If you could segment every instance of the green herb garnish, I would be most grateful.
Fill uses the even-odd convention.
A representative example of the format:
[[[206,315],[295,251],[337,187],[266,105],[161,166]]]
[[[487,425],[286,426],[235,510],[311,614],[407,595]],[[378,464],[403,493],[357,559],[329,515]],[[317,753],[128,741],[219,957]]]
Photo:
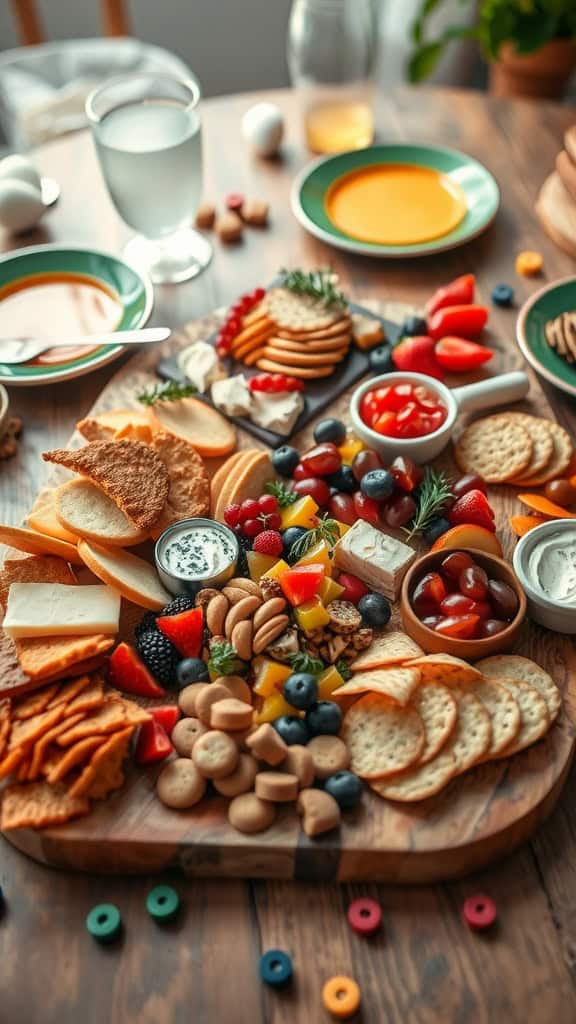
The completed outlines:
[[[192,384],[184,384],[173,381],[168,381],[163,383],[155,385],[148,389],[145,389],[136,396],[138,401],[147,406],[153,406],[158,402],[175,401],[197,394],[197,388]]]
[[[345,305],[347,301],[343,293],[336,288],[335,283],[337,276],[331,268],[323,268],[317,270],[306,272],[300,269],[289,270],[285,269],[280,270],[282,286],[297,294],[310,296],[320,301],[327,306],[334,304]]]
[[[412,520],[407,527],[402,528],[407,535],[407,540],[423,532],[434,518],[442,514],[448,502],[453,496],[449,479],[442,471],[437,471],[427,466],[425,470],[423,479],[419,489],[417,501],[417,510]]]
[[[345,681],[349,680],[352,676],[352,672],[348,664],[342,657],[335,662],[335,667],[341,676]]]
[[[316,676],[322,673],[326,667],[322,660],[313,656],[305,651],[301,651],[288,656],[287,660],[294,672],[311,674]]]
[[[227,676],[237,674],[245,670],[245,665],[239,658],[235,648],[230,642],[220,642],[212,645],[208,664],[209,671],[220,676]]]
[[[281,508],[289,506],[298,500],[298,494],[293,491],[283,483],[279,481],[270,481],[264,486],[265,493],[270,494],[276,497]]]
[[[324,540],[331,550],[340,538],[340,534],[338,522],[334,519],[325,516],[319,519],[318,525],[312,528],[291,546],[289,556],[289,560],[296,561],[302,557],[314,546]]]

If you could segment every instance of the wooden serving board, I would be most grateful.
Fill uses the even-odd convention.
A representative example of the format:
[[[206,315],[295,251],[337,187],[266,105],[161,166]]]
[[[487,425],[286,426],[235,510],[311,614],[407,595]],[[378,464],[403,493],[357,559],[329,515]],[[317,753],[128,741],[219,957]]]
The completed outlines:
[[[37,832],[26,830],[6,833],[7,841],[40,862],[69,870],[121,873],[150,873],[176,867],[191,876],[265,878],[329,881],[372,880],[403,884],[425,883],[463,876],[507,855],[529,837],[550,812],[557,801],[574,755],[576,728],[576,654],[572,640],[525,623],[516,652],[531,657],[551,673],[563,692],[564,704],[558,720],[543,740],[513,758],[479,766],[456,780],[436,797],[415,805],[391,804],[367,790],[358,809],[344,814],[341,830],[312,841],[301,832],[294,807],[280,808],[275,825],[260,835],[243,836],[226,823],[226,800],[215,795],[186,812],[167,810],[154,795],[155,779],[160,769],[131,769],[125,787],[104,802],[96,802],[90,816],[60,827]],[[155,352],[139,353],[112,378],[92,411],[135,405],[134,394],[154,379]],[[506,525],[507,514],[518,509],[513,488],[497,487],[489,495],[496,512],[499,534],[511,554],[513,539]],[[216,321],[209,318],[187,327],[171,344],[173,350],[209,332]],[[527,411],[553,418],[552,411],[536,382],[529,402],[522,405]],[[495,362],[495,372],[521,365],[518,352],[502,346]],[[349,393],[334,403],[333,414],[347,418]],[[293,442],[303,448],[311,442],[310,425]],[[254,447],[254,437],[239,433],[239,447]],[[390,319],[398,319],[387,306],[378,310]],[[221,460],[212,460],[209,470],[213,473]]]

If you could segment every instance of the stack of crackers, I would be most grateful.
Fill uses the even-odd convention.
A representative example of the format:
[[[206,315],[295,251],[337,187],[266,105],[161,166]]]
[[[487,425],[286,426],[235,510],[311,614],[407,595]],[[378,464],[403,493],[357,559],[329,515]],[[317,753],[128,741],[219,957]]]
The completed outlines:
[[[393,632],[377,639],[352,665],[353,677],[331,695],[349,706],[344,718],[342,736],[349,749],[351,770],[366,780],[380,797],[401,802],[415,802],[436,795],[454,778],[480,763],[509,757],[532,745],[548,731],[561,709],[561,693],[549,674],[530,659],[514,655],[492,656],[473,665],[447,654],[425,655],[407,635]]]
[[[3,700],[0,704],[0,780],[11,775],[17,780],[3,790],[0,829],[7,830],[28,827],[40,828],[59,824],[89,813],[92,799],[101,799],[122,786],[124,779],[122,767],[135,729],[151,718],[147,712],[115,691],[106,688],[98,674],[87,674],[65,683],[54,683],[26,696]]]
[[[523,487],[535,487],[562,476],[568,468],[573,454],[573,445],[569,433],[556,422],[518,412],[504,412],[477,420],[465,428],[455,446],[455,455],[459,468],[465,473],[480,474],[487,483],[507,483]]]

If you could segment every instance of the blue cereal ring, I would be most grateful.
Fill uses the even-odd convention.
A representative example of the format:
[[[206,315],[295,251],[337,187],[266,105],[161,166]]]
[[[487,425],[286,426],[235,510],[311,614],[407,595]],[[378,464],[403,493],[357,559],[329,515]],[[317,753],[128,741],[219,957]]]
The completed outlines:
[[[503,307],[509,307],[512,305],[514,298],[514,291],[512,287],[502,282],[494,287],[491,293],[491,299],[494,304]]]
[[[263,954],[260,959],[259,970],[260,968],[260,976],[263,982],[273,987],[280,987],[288,983],[292,976],[292,963],[290,957],[285,952],[276,949],[272,949]]]

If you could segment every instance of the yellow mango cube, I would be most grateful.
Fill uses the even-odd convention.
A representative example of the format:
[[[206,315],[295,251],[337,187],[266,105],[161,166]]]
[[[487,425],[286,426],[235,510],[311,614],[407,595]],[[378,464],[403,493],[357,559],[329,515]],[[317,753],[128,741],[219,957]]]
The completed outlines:
[[[275,564],[262,575],[267,578],[278,579],[288,571],[291,569],[287,562],[282,559],[275,561]]]
[[[335,666],[330,666],[318,676],[318,700],[329,700],[334,691],[344,684],[345,681]]]
[[[294,708],[286,702],[283,696],[280,692],[275,692],[265,698],[261,709],[256,714],[256,720],[258,724],[271,722],[284,715],[293,715],[296,713]]]
[[[253,689],[260,696],[265,698],[279,691],[285,681],[292,673],[292,669],[289,666],[262,656],[254,660],[253,667],[255,674],[255,679]]]
[[[314,564],[323,564],[326,574],[330,574],[332,567],[330,556],[330,550],[325,540],[321,540],[310,548],[303,557],[298,560],[294,565],[299,566]]]
[[[362,441],[352,434],[348,434],[343,444],[338,449],[341,455],[342,459],[344,465],[351,465],[356,455],[365,447]]]
[[[298,526],[306,528],[311,528],[314,524],[314,519],[319,507],[311,496],[305,495],[292,504],[281,509],[282,524],[281,529],[285,530],[291,527]]]
[[[349,531],[351,527],[349,525],[337,520],[336,521],[340,538],[344,537],[345,534]]]
[[[327,624],[330,620],[330,615],[322,603],[321,598],[317,596],[293,609],[293,613],[298,625],[304,632],[309,633]]]
[[[322,581],[319,589],[318,594],[324,605],[328,605],[332,601],[338,599],[344,591],[345,588],[339,583],[328,576],[326,576]]]
[[[278,561],[277,557],[258,553],[253,551],[247,551],[246,554],[250,577],[254,582],[259,582],[260,579],[266,572],[274,567]]]

